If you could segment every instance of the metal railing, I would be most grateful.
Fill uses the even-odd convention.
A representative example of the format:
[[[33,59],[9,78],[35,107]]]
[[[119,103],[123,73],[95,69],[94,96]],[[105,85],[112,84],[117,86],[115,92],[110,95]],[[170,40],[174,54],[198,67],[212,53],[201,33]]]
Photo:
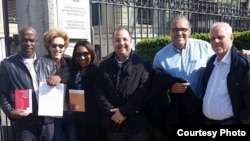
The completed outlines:
[[[234,31],[241,31],[250,29],[250,21],[249,0],[205,0],[91,0],[92,15],[93,37],[93,44],[101,45],[101,56],[104,57],[113,51],[111,46],[112,42],[112,33],[115,27],[122,25],[127,26],[132,34],[134,43],[135,44],[141,40],[147,38],[153,38],[159,36],[163,36],[168,34],[168,28],[170,24],[171,19],[177,15],[181,14],[187,16],[192,26],[192,33],[209,32],[210,28],[214,22],[223,21],[228,22],[232,26]]]

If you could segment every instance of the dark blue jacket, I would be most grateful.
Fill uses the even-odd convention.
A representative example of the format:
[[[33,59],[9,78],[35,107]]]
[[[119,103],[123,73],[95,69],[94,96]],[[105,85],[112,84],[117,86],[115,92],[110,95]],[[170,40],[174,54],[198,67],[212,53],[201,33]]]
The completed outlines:
[[[20,53],[17,54],[6,58],[1,62],[0,69],[0,79],[1,77],[0,86],[0,104],[2,109],[7,116],[12,120],[10,117],[10,112],[14,110],[15,101],[14,96],[14,91],[18,89],[32,89],[32,103],[33,113],[26,117],[21,119],[15,120],[16,123],[21,124],[30,125],[34,125],[53,122],[53,120],[49,118],[39,117],[37,116],[38,110],[38,104],[32,82],[32,78],[30,73],[29,71],[23,62],[23,60],[20,54]],[[54,63],[51,59],[37,56],[37,58],[34,63],[35,70],[38,78],[40,82],[42,81],[46,81],[49,76],[57,74],[56,73],[56,67]]]
[[[231,63],[230,70],[227,77],[227,86],[232,106],[235,119],[241,123],[246,124],[250,124],[250,71],[250,67],[249,62],[245,56],[243,55],[241,51],[237,50],[237,48],[233,46],[232,45],[231,52]],[[205,94],[206,89],[208,81],[214,67],[213,63],[217,55],[213,55],[209,61],[208,61],[206,70],[204,75],[203,82],[203,86],[204,90],[203,94]]]

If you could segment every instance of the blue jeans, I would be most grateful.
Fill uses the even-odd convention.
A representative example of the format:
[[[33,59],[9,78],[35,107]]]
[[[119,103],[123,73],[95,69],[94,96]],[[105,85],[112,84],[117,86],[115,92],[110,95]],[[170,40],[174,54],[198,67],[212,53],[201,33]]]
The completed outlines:
[[[66,113],[68,112],[64,112],[64,114],[63,118],[55,118],[54,121],[54,128],[55,126],[54,132],[54,136],[53,141],[76,141],[76,133],[75,120],[73,115],[71,114]]]

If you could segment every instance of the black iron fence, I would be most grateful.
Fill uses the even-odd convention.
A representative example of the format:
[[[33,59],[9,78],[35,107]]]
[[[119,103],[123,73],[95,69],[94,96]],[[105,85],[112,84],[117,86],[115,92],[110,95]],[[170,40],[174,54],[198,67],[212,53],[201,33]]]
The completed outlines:
[[[228,22],[232,26],[234,31],[241,31],[250,29],[250,7],[249,0],[220,0],[216,1],[208,0],[91,0],[92,10],[93,41],[92,42],[101,46],[101,56],[103,57],[112,52],[112,32],[114,28],[120,25],[123,25],[128,27],[132,34],[134,43],[135,44],[139,41],[146,38],[159,36],[163,36],[168,34],[168,29],[171,19],[177,15],[181,14],[187,16],[191,23],[193,33],[209,32],[210,28],[214,22],[223,21]]]

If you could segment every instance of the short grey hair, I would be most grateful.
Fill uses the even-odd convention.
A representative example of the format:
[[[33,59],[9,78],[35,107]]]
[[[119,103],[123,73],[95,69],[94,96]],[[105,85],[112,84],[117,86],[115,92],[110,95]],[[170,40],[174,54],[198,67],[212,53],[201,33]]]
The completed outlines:
[[[191,28],[191,26],[190,22],[186,16],[182,15],[179,15],[175,17],[171,20],[170,27],[172,27],[172,24],[176,21],[180,20],[184,20],[187,21],[189,28]]]
[[[217,22],[213,24],[210,31],[211,34],[211,32],[215,27],[219,25],[223,25],[223,26],[226,30],[227,34],[233,34],[233,32],[232,28],[228,23],[224,22]]]

